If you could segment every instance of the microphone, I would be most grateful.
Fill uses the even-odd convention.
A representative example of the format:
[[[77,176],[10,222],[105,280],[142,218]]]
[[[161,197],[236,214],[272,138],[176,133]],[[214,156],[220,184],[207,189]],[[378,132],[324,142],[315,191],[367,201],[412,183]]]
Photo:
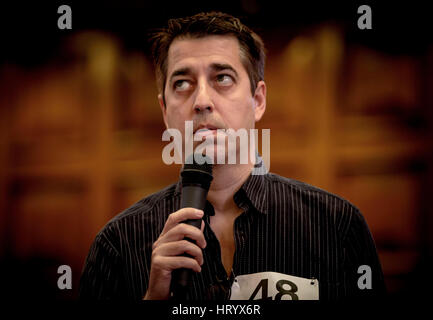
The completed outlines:
[[[181,208],[190,207],[202,210],[204,210],[208,191],[213,178],[212,173],[212,164],[210,164],[211,159],[206,156],[198,154],[192,154],[186,162],[181,173],[181,183],[182,187],[181,204]],[[187,294],[187,290],[190,284],[192,270],[183,268],[173,270],[172,275],[171,287],[172,297],[176,299],[185,299]],[[194,226],[200,230],[202,219],[189,219],[181,222]],[[199,164],[196,159],[204,159],[204,164]],[[185,239],[191,242],[194,241],[186,237]]]

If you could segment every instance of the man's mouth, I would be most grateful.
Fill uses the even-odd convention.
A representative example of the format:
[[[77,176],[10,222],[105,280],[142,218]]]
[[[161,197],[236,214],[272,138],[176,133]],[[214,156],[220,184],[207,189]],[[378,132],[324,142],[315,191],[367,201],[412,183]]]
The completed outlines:
[[[194,137],[200,139],[200,138],[203,139],[208,136],[217,136],[218,132],[217,130],[220,129],[215,126],[211,125],[201,125],[197,127],[194,133]]]
[[[196,133],[200,133],[200,134],[208,132],[208,131],[215,132],[218,128],[214,126],[210,125],[200,125],[195,129],[194,134]]]

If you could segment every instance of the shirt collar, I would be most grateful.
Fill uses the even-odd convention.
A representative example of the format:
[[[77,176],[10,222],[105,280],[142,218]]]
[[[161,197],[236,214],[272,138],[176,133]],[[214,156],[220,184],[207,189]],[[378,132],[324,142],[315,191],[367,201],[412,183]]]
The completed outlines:
[[[252,205],[258,212],[265,214],[268,212],[268,182],[265,177],[267,174],[267,170],[262,159],[260,155],[256,154],[256,164],[252,172],[244,183],[238,191],[234,195],[234,200],[237,205],[242,208],[247,209]],[[176,185],[175,192],[176,196],[181,194],[181,179],[180,176]],[[207,206],[211,205],[207,202]]]
[[[268,190],[267,181],[264,175],[258,175],[250,174],[250,175],[238,191],[234,195],[234,200],[236,204],[240,207],[245,209],[249,209],[251,205],[260,213],[266,214],[268,210],[268,203],[267,199],[268,195]],[[181,195],[181,180],[180,178],[176,185],[176,195]]]
[[[267,199],[268,195],[267,181],[264,175],[257,175],[251,174],[239,190],[235,193],[234,198],[235,203],[240,207],[248,206],[252,205],[258,212],[265,214],[268,212],[268,203]]]

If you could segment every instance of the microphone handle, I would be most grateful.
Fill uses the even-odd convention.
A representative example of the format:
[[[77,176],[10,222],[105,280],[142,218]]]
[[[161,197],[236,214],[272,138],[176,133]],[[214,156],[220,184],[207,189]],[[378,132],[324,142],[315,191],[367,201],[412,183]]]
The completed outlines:
[[[182,188],[181,208],[190,207],[202,210],[204,210],[208,189],[205,189],[198,185],[187,185]],[[190,286],[190,282],[191,278],[192,270],[185,268],[181,268],[179,269],[173,270],[172,275],[171,289],[173,298],[178,300],[182,299],[186,299],[188,287]],[[202,219],[189,219],[182,222],[196,227],[196,228],[200,229],[202,221]],[[186,237],[185,239],[192,242],[194,241]],[[184,256],[191,256],[184,253]]]

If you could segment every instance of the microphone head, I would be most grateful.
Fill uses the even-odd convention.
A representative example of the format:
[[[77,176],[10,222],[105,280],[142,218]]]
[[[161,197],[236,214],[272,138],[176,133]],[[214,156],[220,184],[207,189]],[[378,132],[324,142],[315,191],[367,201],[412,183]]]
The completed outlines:
[[[208,189],[213,178],[212,173],[212,169],[213,165],[211,163],[211,159],[204,155],[195,155],[193,154],[188,157],[184,166],[181,172],[182,180],[182,185],[199,185],[204,188]],[[195,160],[198,159],[203,158],[204,162],[201,164]]]
[[[207,174],[212,175],[212,169],[213,165],[211,163],[211,159],[205,155],[191,154],[187,159],[184,165],[183,170],[184,171],[194,171],[194,170],[198,171],[202,171],[202,172]],[[201,157],[204,161],[202,164],[198,163],[196,159]]]

